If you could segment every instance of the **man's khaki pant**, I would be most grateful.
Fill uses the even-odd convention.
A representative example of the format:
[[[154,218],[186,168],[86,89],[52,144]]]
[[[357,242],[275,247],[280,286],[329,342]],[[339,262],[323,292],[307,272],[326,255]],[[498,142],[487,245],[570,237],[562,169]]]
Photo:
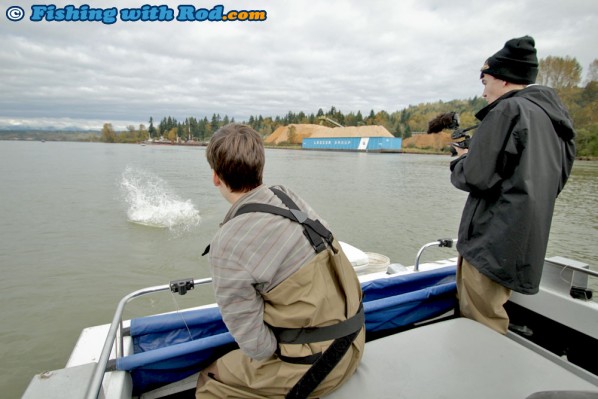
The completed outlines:
[[[479,322],[502,334],[506,334],[508,329],[509,321],[508,315],[503,305],[507,302],[511,294],[511,290],[495,282],[482,274],[466,260],[460,256],[457,268],[457,288],[459,304],[459,308],[462,316]]]

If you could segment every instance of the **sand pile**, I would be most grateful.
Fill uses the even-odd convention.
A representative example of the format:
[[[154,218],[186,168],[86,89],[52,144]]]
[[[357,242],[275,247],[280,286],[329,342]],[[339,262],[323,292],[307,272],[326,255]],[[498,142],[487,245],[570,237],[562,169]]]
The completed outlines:
[[[318,130],[327,130],[327,127],[315,124],[292,124],[285,126],[281,126],[275,130],[272,134],[265,138],[264,142],[270,144],[278,144],[286,142],[289,142],[289,135],[294,135],[292,142],[300,144],[303,138],[310,137]]]
[[[286,126],[282,126],[278,128],[270,135],[264,141],[269,144],[277,144],[287,142],[291,142],[297,144],[301,144],[303,138],[339,137],[394,137],[385,127],[377,125],[367,126],[334,127],[334,128],[313,124],[291,124]]]
[[[409,138],[404,139],[402,145],[403,148],[409,148],[432,149],[437,151],[441,151],[447,148],[452,141],[450,132],[441,132],[434,134],[416,134]]]

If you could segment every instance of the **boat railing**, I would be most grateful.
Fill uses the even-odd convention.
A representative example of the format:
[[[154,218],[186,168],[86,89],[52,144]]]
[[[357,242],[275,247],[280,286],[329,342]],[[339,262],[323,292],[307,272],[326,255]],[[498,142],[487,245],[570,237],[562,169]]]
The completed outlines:
[[[149,287],[132,292],[121,299],[116,310],[112,321],[101,353],[95,368],[92,380],[88,389],[87,396],[88,399],[97,399],[100,393],[103,379],[112,349],[116,342],[116,357],[123,357],[123,323],[122,316],[126,305],[133,299],[153,293],[169,290],[180,295],[184,295],[197,285],[207,284],[212,282],[212,278],[205,278],[203,279],[185,279],[172,281],[168,284],[164,285]]]
[[[559,273],[559,278],[569,284],[569,295],[573,298],[588,301],[592,299],[593,293],[592,285],[588,281],[588,277],[598,278],[598,271],[593,270],[586,264],[570,264],[557,262],[556,265],[561,269]],[[566,271],[571,272],[569,279],[563,278],[563,275]],[[584,276],[580,280],[575,273],[579,273]],[[554,264],[554,258],[546,260]]]
[[[427,248],[434,247],[439,247],[450,248],[454,246],[458,241],[458,239],[439,239],[437,240],[426,244],[421,247],[417,253],[414,265],[414,271],[419,271],[420,261],[421,257],[423,253]],[[598,277],[598,271],[587,268],[570,265],[564,265],[563,268],[566,269],[570,269],[574,271],[594,277]]]
[[[567,269],[571,269],[575,271],[575,272],[579,272],[583,274],[586,274],[593,277],[598,277],[598,271],[596,271],[589,269],[568,265],[564,267]]]
[[[435,246],[447,248],[451,248],[455,244],[457,243],[458,239],[438,239],[437,241],[431,242],[424,245],[420,248],[416,256],[414,267],[414,271],[419,271],[420,259],[424,251],[428,248]]]

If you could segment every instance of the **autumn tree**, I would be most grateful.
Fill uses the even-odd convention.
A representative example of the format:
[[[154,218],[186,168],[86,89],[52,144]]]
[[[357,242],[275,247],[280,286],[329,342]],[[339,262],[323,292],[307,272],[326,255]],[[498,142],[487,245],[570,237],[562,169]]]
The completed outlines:
[[[176,127],[172,127],[167,133],[167,139],[172,143],[176,142],[178,137],[177,136],[178,128]]]
[[[149,133],[144,124],[139,124],[139,129],[137,135],[138,141],[144,141],[148,139],[149,137]]]
[[[101,133],[101,141],[108,143],[114,143],[116,140],[116,133],[111,123],[104,123]]]
[[[549,56],[539,61],[539,71],[536,83],[558,89],[570,88],[578,85],[581,80],[582,67],[575,58],[567,57],[561,57]]]
[[[470,112],[464,112],[459,115],[460,123],[460,127],[465,129],[470,127],[478,123],[473,112],[469,111]]]
[[[586,81],[589,85],[590,82],[598,82],[598,59],[595,59],[590,65],[588,71],[586,79]]]

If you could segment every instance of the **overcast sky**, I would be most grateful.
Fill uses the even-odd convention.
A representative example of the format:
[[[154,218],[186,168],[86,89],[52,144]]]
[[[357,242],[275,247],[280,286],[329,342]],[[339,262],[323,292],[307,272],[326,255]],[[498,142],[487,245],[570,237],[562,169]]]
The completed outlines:
[[[99,128],[107,121],[118,129],[130,124],[147,124],[151,115],[156,122],[169,115],[181,120],[189,116],[210,118],[214,113],[244,121],[252,115],[283,116],[289,111],[310,113],[335,107],[343,112],[395,111],[421,103],[471,98],[482,93],[478,71],[486,58],[502,48],[508,39],[529,34],[535,38],[539,59],[548,56],[572,56],[582,65],[584,77],[591,62],[598,57],[598,0],[496,0],[491,2],[472,0],[388,0],[384,1],[342,0],[207,1],[91,0],[56,1],[4,0],[0,6],[0,127],[11,125]],[[146,4],[170,8],[177,18],[179,4],[189,4],[210,10],[221,3],[225,13],[232,10],[265,10],[268,18],[262,22],[180,22],[176,20],[161,22],[124,22],[120,17],[121,9],[141,7]],[[115,8],[119,13],[114,23],[86,22],[31,21],[32,7],[52,5],[59,9],[69,5],[79,9],[86,3],[92,8]],[[19,16],[14,6],[22,7],[25,15],[21,21],[8,20]]]

